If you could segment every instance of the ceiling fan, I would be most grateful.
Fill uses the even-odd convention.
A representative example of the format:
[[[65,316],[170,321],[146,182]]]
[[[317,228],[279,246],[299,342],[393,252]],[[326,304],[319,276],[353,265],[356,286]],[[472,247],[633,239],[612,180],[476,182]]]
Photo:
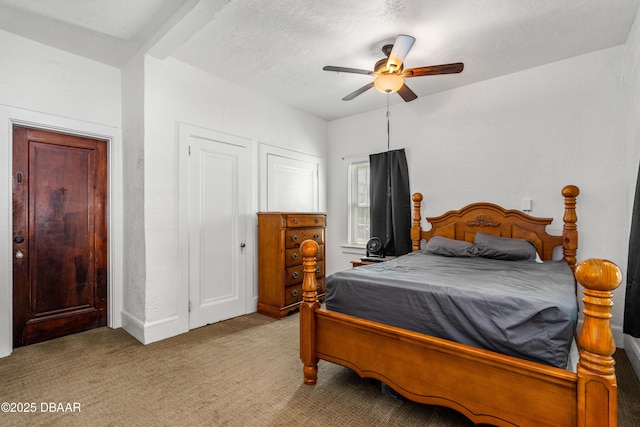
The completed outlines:
[[[415,37],[399,34],[393,45],[386,45],[381,48],[386,57],[376,62],[373,71],[335,66],[325,66],[322,70],[360,74],[375,76],[375,80],[342,98],[345,102],[351,100],[373,87],[382,93],[390,93],[397,92],[405,102],[410,102],[418,97],[405,83],[403,79],[422,76],[461,73],[465,65],[461,62],[455,63],[412,68],[404,70],[403,61],[415,42]]]

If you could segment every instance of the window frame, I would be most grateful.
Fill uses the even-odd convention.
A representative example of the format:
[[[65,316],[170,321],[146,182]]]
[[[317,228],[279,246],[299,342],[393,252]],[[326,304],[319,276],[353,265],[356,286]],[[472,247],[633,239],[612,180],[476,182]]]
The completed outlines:
[[[364,163],[369,164],[369,155],[352,156],[349,159],[346,170],[347,176],[347,225],[347,244],[346,246],[365,249],[366,243],[370,237],[370,227],[369,230],[369,236],[365,238],[363,242],[359,242],[354,238],[355,236],[354,224],[356,217],[354,210],[354,198],[359,196],[353,192],[354,181],[353,183],[354,175],[353,166]],[[368,179],[368,186],[370,183],[370,173]],[[369,201],[369,208],[370,206],[370,199]]]

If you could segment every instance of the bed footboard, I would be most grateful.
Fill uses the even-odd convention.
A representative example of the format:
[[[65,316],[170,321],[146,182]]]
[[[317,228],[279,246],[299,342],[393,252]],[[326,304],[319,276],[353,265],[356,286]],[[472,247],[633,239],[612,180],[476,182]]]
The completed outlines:
[[[531,362],[346,315],[321,308],[317,300],[315,277],[315,256],[318,250],[316,242],[309,240],[302,243],[301,250],[304,262],[303,300],[300,306],[300,354],[303,365],[304,383],[316,384],[318,359],[322,359],[351,368],[361,376],[380,380],[413,401],[449,407],[460,412],[476,423],[487,423],[500,426],[548,426],[613,427],[617,425],[617,388],[612,354],[616,350],[610,325],[612,292],[621,282],[620,269],[610,261],[591,259],[580,263],[576,270],[576,278],[584,287],[584,324],[579,336],[580,356],[577,373]]]

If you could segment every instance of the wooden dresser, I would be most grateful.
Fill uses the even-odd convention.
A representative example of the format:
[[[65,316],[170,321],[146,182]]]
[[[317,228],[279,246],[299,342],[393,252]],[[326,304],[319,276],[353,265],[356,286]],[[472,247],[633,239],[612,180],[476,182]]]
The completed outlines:
[[[325,293],[324,279],[325,275],[325,268],[324,264],[325,254],[326,214],[322,213],[312,213],[258,212],[258,299],[257,312],[279,319],[285,316],[292,310],[297,309],[302,299],[302,288],[303,272],[302,257],[300,251],[300,244],[307,239],[314,239],[319,245],[319,250],[316,275],[319,298],[323,300]]]

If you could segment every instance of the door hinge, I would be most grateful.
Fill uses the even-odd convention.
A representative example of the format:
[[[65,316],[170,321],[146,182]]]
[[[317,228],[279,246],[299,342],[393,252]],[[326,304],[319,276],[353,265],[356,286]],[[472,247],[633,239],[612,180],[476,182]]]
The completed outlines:
[[[191,153],[191,147],[189,144],[188,149],[188,154],[190,157]]]
[[[188,306],[188,310],[190,313],[192,309],[192,305],[191,301],[189,301]]]

